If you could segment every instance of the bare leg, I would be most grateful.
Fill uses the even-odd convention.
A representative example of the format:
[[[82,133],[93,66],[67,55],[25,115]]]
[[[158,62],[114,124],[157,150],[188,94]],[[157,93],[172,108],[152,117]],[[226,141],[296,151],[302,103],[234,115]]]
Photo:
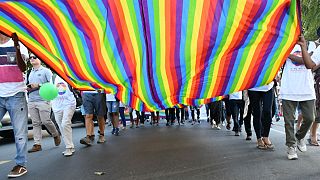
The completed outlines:
[[[104,135],[105,127],[105,121],[104,116],[98,116],[97,119],[98,117],[98,122],[100,134],[103,135]]]
[[[89,114],[85,116],[85,123],[87,136],[91,136],[94,135],[94,129],[93,118],[93,114]]]

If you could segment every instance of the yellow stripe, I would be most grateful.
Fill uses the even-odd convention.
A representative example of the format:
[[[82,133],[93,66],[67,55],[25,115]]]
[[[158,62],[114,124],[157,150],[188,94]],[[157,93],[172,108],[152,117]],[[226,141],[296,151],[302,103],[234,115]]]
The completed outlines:
[[[204,1],[205,0],[197,0],[196,3],[194,18],[193,32],[192,35],[191,39],[190,58],[191,69],[190,70],[190,78],[193,79],[196,74],[195,73],[197,68],[196,66],[197,56],[198,38],[199,38],[200,26],[202,16],[202,12]],[[188,81],[186,92],[186,93],[189,97],[192,89],[192,83],[193,81],[189,80],[191,81]]]
[[[289,32],[287,37],[288,37],[287,45],[283,47],[278,57],[274,57],[277,59],[274,62],[274,69],[272,69],[272,70],[268,79],[267,78],[267,83],[271,82],[275,76],[278,72],[278,68],[279,69],[281,64],[281,60],[283,59],[286,54],[285,54],[287,49],[290,47],[291,43],[295,41],[294,36],[295,33],[298,26],[299,26],[297,14],[296,13],[294,19],[294,23],[291,26],[290,32]]]
[[[19,33],[19,30],[18,33],[17,31],[18,29],[19,28],[15,28],[8,24],[4,21],[3,20],[2,22],[0,18],[0,24],[1,23],[3,27],[5,27],[8,31],[12,32],[17,32],[17,34],[18,34],[19,38],[22,42],[27,42],[33,46],[37,49],[47,57],[53,62],[55,66],[63,71],[63,69],[57,58],[50,53],[41,45],[36,41],[35,41],[32,39],[30,39],[30,36],[25,36],[24,33]]]
[[[51,39],[47,33],[47,31],[43,28],[42,27],[37,20],[35,20],[34,16],[31,15],[26,11],[22,8],[17,5],[16,3],[12,2],[8,2],[8,6],[9,5],[16,10],[14,11],[21,12],[24,16],[23,18],[28,20],[30,21],[32,26],[37,28],[34,29],[38,29],[37,32],[41,32],[40,33],[44,38],[48,44],[49,46],[50,47],[45,47],[50,51],[55,55],[57,56],[58,54],[52,41],[51,40]]]
[[[142,58],[139,51],[137,40],[135,35],[134,28],[130,14],[129,8],[128,7],[128,3],[125,1],[127,0],[120,0],[123,11],[126,24],[126,28],[128,31],[131,42],[134,52],[134,58],[136,66],[136,70],[135,68],[136,73],[136,77],[137,83],[141,85],[141,77],[143,77],[141,68],[142,66],[141,64]],[[138,86],[138,92],[137,92],[139,97],[142,101],[147,102],[145,97],[143,95],[142,87],[140,86]]]
[[[165,20],[166,22],[165,15],[165,0],[159,0],[159,7],[160,31],[162,38],[160,38],[160,65],[159,69],[166,69],[166,61],[168,61],[166,58],[166,36],[167,34],[166,29],[166,25]],[[173,106],[173,103],[171,102],[170,95],[170,91],[167,74],[166,75],[166,71],[161,71],[162,78],[163,82],[163,87],[165,91],[166,95],[164,100],[168,102],[169,106]]]
[[[242,71],[242,75],[240,76],[238,81],[234,92],[238,91],[241,87],[244,82],[244,78],[245,78],[248,72],[249,67],[252,62],[255,58],[254,55],[258,45],[263,41],[263,37],[266,31],[261,31],[257,37],[255,42],[252,45],[250,49],[244,65],[244,67]],[[281,4],[282,3],[278,3],[276,7],[274,9],[273,8],[269,14],[268,12],[264,22],[261,27],[263,30],[267,30],[269,28],[267,27],[271,20],[271,18],[275,12],[279,7]]]
[[[79,51],[79,47],[76,40],[77,38],[74,33],[73,33],[71,28],[69,28],[69,26],[67,22],[69,21],[63,13],[61,13],[60,9],[59,9],[50,1],[44,1],[51,9],[59,18],[60,21],[63,27],[59,27],[62,28],[67,33],[70,39],[71,43],[72,49],[70,49],[70,53],[72,53],[74,54],[76,59],[80,66],[82,71],[84,71],[83,73],[85,74],[87,79],[92,82],[96,82],[95,81],[94,77],[91,77],[89,72],[88,71],[85,67],[83,62],[85,61],[82,57]],[[71,74],[70,71],[69,74]],[[88,7],[87,9],[89,9]],[[50,10],[49,8],[48,10]]]
[[[88,2],[89,1],[79,1],[82,7],[85,9],[88,16],[92,22],[95,26],[96,27],[92,27],[92,29],[95,28],[98,32],[99,39],[101,46],[101,51],[102,59],[99,59],[100,62],[104,62],[108,68],[109,71],[112,79],[117,83],[121,83],[118,77],[117,78],[117,73],[115,72],[114,65],[115,63],[112,62],[112,60],[107,52],[107,48],[104,40],[105,40],[106,37],[104,36],[106,27],[106,22],[104,21],[99,20],[97,16],[96,16]],[[102,28],[101,24],[103,21],[103,26]],[[112,93],[116,93],[114,92],[112,91]]]
[[[224,43],[221,52],[216,52],[219,53],[219,54],[216,59],[216,63],[214,67],[213,74],[212,82],[210,83],[210,87],[208,93],[209,96],[211,96],[216,86],[217,79],[220,66],[220,64],[222,57],[227,50],[229,50],[230,46],[231,42],[232,44],[232,39],[234,38],[235,34],[236,31],[242,18],[241,14],[243,14],[245,6],[245,3],[241,2],[243,1],[238,1],[237,8],[233,23],[230,30],[229,34],[227,38],[226,43]],[[248,59],[250,59],[249,57]],[[240,82],[239,80],[238,82]]]

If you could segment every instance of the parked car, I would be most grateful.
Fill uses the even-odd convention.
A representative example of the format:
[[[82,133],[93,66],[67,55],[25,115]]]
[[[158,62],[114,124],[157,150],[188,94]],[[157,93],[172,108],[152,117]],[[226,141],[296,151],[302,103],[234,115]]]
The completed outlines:
[[[10,117],[8,113],[7,112],[1,121],[2,125],[2,128],[0,128],[0,135],[1,137],[5,137],[12,138],[14,133],[13,132],[13,126],[12,128]],[[79,123],[83,123],[84,125],[85,120],[81,113],[80,108],[81,107],[77,108],[73,116],[72,121],[73,124]],[[28,119],[28,130],[31,130],[32,128],[32,121],[29,114]],[[52,111],[51,114],[51,119],[56,126],[59,132],[60,132],[60,130],[56,122]],[[47,131],[50,135],[51,134],[46,128],[43,124],[42,129]]]

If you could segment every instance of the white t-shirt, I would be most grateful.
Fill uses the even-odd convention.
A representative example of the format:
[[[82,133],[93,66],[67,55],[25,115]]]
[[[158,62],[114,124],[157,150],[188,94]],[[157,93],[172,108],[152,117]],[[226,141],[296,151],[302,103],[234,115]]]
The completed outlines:
[[[259,91],[266,92],[270,90],[274,85],[274,82],[273,81],[268,84],[263,86],[262,86],[249,89],[249,90],[254,91]]]
[[[304,64],[298,64],[294,62],[287,58],[286,63],[283,72],[283,73],[281,81],[280,96],[282,99],[294,101],[303,101],[312,100],[316,98],[315,94],[314,83],[314,78],[311,69],[307,69]],[[318,47],[314,52],[311,58],[314,62],[316,65],[320,64],[320,48]],[[301,57],[301,49],[299,45],[296,45],[291,53]]]
[[[8,97],[13,96],[18,93],[21,92],[26,92],[26,88],[27,88],[24,81],[23,73],[22,73],[17,65],[16,60],[15,54],[14,41],[10,39],[7,43],[1,44],[0,45],[0,97]],[[20,51],[25,60],[28,56],[28,51],[26,47],[21,43],[19,41]]]
[[[238,91],[240,92],[236,92],[229,95],[229,99],[232,100],[232,99],[235,100],[242,100],[242,91]]]
[[[106,101],[116,101],[115,95],[113,94],[106,94]]]
[[[70,90],[67,83],[61,78],[58,76],[57,75],[54,81],[54,85],[57,87],[58,91],[58,95],[55,99],[51,101],[52,103],[52,107],[53,111],[59,111],[69,107],[75,108],[76,106],[76,100],[73,94]]]

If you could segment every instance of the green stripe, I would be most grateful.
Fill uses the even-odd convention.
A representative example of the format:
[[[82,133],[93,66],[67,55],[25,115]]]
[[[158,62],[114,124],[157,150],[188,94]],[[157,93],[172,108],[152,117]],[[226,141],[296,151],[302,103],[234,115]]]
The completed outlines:
[[[183,92],[179,95],[183,97],[182,99],[181,97],[182,103],[187,104],[187,100],[190,94],[187,94],[187,90],[188,86],[192,83],[192,78],[190,72],[191,69],[195,67],[191,67],[191,45],[193,31],[195,18],[195,14],[196,4],[197,0],[190,0],[190,3],[188,9],[188,18],[186,23],[187,23],[186,41],[185,44],[185,65],[186,71],[185,78],[185,82],[181,89],[182,91]]]
[[[142,42],[143,41],[139,38],[144,36],[145,35],[140,35],[139,27],[138,23],[137,14],[135,11],[134,4],[132,0],[127,0],[131,22],[132,22],[133,26],[134,33],[137,41],[138,48],[138,52],[140,56],[140,59],[137,59],[137,61],[140,61],[141,67],[142,68],[146,67],[145,65],[146,63],[143,58]],[[139,78],[140,78],[141,86],[142,87],[146,87],[146,83],[144,82],[148,81],[148,77],[147,74],[143,74],[143,72],[140,77],[136,77]],[[143,96],[146,100],[147,102],[144,103],[150,103],[151,101],[151,100],[147,93],[146,88],[141,88]]]
[[[213,58],[212,64],[209,65],[209,73],[208,82],[210,82],[211,84],[213,77],[214,71],[215,66],[217,66],[217,62],[222,60],[216,58],[220,55],[220,54],[223,48],[224,47],[231,30],[231,28],[234,28],[233,23],[235,15],[237,10],[238,0],[234,0],[234,2],[230,3],[230,6],[228,10],[228,13],[225,15],[227,18],[225,22],[225,28],[221,42],[214,42],[220,44],[217,49]],[[206,97],[210,97],[213,95],[209,94],[210,85],[208,85],[205,87],[204,96]],[[220,84],[216,84],[217,87]],[[219,26],[219,25],[220,24],[216,25]],[[231,25],[233,26],[228,26]],[[222,23],[221,21],[220,23]]]
[[[249,52],[253,51],[252,50],[251,47],[253,46],[246,46],[243,53],[241,60],[237,69],[236,75],[235,76],[233,80],[232,86],[230,89],[229,93],[234,92],[235,89],[240,77],[243,76],[243,69],[246,61],[248,57]],[[265,16],[260,21],[257,29],[262,29],[262,27],[266,21],[266,19],[272,14],[270,14],[273,9],[274,11],[274,9],[278,3],[279,2],[274,1],[273,2]],[[260,31],[255,31],[249,43],[247,44],[255,44],[258,36],[260,33]]]
[[[156,48],[155,46],[156,52],[152,52],[156,55],[156,57],[155,61],[157,69],[156,70],[156,78],[158,79],[160,92],[163,97],[164,97],[164,101],[162,103],[166,105],[167,107],[168,103],[166,100],[165,100],[167,96],[165,90],[164,82],[162,78],[162,73],[161,73],[165,67],[161,67],[160,61],[161,63],[163,57],[163,61],[166,58],[161,56],[161,52],[160,50],[161,46],[160,41],[161,43],[160,36],[161,36],[160,31],[160,19],[159,4],[159,0],[153,0],[154,15],[154,19],[153,21],[154,25],[155,37],[155,42]],[[150,23],[152,23],[151,19],[150,18]],[[162,36],[161,38],[163,38]],[[159,67],[161,68],[158,68]]]
[[[287,45],[289,37],[288,39],[289,34],[287,34],[288,36],[284,36],[281,40],[277,40],[281,42],[279,46],[277,47],[276,48],[276,52],[273,57],[271,62],[269,63],[273,65],[274,66],[269,66],[267,69],[263,79],[262,84],[266,84],[266,83],[270,76],[272,69],[274,69],[275,62],[277,58],[278,57],[279,57],[281,52],[284,51],[284,46]],[[297,14],[296,13],[296,1],[292,1],[290,6],[289,13],[289,18],[287,22],[287,26],[286,27],[285,32],[290,32],[291,27],[294,25],[294,16],[295,18]],[[291,34],[292,35],[294,35],[295,34]]]

